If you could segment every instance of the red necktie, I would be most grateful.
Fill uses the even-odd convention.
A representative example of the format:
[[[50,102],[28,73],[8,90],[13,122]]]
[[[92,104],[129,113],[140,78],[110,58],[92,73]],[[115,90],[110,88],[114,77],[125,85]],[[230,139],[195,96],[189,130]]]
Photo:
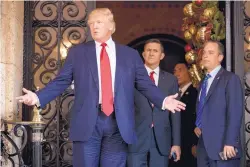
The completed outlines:
[[[156,72],[152,71],[150,73],[150,78],[153,82],[155,85],[154,73]],[[152,121],[151,128],[155,126],[154,125]],[[154,105],[155,104],[151,103],[152,107],[154,107]]]
[[[154,73],[156,72],[153,71],[151,72],[150,73],[150,78],[153,82],[155,85]]]
[[[112,113],[114,109],[113,106],[113,100],[112,85],[112,81],[110,63],[109,58],[105,48],[108,45],[105,43],[103,43],[101,44],[102,48],[100,58],[100,62],[101,80],[102,98],[102,111],[108,116]]]

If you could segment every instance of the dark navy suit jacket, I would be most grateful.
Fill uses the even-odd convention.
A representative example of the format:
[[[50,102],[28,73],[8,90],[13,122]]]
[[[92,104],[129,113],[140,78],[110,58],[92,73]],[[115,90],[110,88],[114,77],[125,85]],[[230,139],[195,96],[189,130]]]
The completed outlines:
[[[146,151],[150,149],[151,143],[151,136],[152,130],[151,126],[153,120],[154,124],[155,137],[160,153],[166,156],[170,154],[171,145],[176,145],[180,146],[181,142],[181,133],[180,135],[181,127],[181,117],[180,112],[173,113],[171,112],[165,112],[160,109],[156,107],[152,107],[151,102],[142,94],[139,91],[135,90],[135,116],[136,124],[135,128],[138,139],[135,144],[129,145],[129,152],[134,153],[138,153]],[[165,97],[173,94],[178,93],[178,83],[176,77],[171,74],[164,71],[160,70],[159,77],[158,86],[164,93]]]
[[[55,79],[49,83],[46,87],[37,93],[41,106],[42,107],[61,94],[65,89],[69,87],[74,79],[75,93],[75,99],[72,112],[72,118],[70,128],[70,139],[73,141],[87,141],[91,136],[98,116],[99,96],[99,86],[97,64],[96,55],[95,42],[91,41],[71,48],[63,67]],[[136,139],[135,131],[134,108],[134,87],[143,94],[159,108],[161,108],[165,96],[152,82],[149,77],[142,61],[137,51],[131,48],[115,43],[116,47],[116,67],[114,91],[114,105],[117,122],[121,135],[126,143],[133,143]]]
[[[225,69],[221,68],[214,79],[207,94],[203,107],[202,122],[201,129],[202,127],[202,134],[205,147],[209,157],[214,160],[221,160],[219,156],[219,152],[223,151],[225,145],[233,146],[239,150],[235,158],[239,158],[242,154],[242,150],[240,142],[240,130],[242,121],[243,109],[243,95],[241,82],[238,76],[231,72],[226,71]]]

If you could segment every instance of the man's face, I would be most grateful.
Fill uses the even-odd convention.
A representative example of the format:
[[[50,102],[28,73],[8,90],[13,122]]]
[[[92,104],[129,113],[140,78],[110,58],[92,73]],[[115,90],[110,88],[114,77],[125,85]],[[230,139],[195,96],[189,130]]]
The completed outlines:
[[[224,55],[220,54],[218,44],[216,43],[209,42],[204,46],[203,51],[202,60],[202,64],[208,71],[209,72],[210,72],[220,64],[223,58],[223,56]]]
[[[174,75],[177,77],[179,86],[183,86],[191,81],[189,74],[188,69],[185,64],[177,64],[174,69]]]
[[[144,46],[144,50],[142,54],[145,61],[145,64],[148,66],[157,66],[161,63],[160,62],[164,57],[165,56],[164,53],[162,53],[161,45],[157,43],[149,43]]]
[[[113,24],[109,21],[107,17],[106,17],[101,13],[92,13],[94,14],[90,15],[88,22],[88,26],[89,25],[92,37],[95,41],[100,42],[100,43],[105,42],[111,37],[112,33]]]

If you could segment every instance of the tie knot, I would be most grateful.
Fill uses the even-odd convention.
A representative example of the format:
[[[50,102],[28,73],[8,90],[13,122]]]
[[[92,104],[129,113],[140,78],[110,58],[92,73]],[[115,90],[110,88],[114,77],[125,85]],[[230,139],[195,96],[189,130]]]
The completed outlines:
[[[102,43],[101,45],[102,47],[106,47],[108,45],[106,43]]]
[[[155,72],[153,71],[151,71],[150,73],[151,77]]]
[[[206,80],[207,80],[212,76],[210,74],[206,74],[205,79]]]

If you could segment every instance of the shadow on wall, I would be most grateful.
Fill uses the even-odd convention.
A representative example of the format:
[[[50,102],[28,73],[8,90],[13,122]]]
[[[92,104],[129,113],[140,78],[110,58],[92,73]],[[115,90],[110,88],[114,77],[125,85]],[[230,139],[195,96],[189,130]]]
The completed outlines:
[[[181,61],[185,61],[185,52],[184,48],[186,44],[186,42],[182,39],[178,37],[173,35],[161,34],[153,34],[145,36],[136,39],[128,44],[127,45],[137,50],[140,54],[142,57],[142,54],[144,47],[145,42],[150,39],[154,38],[159,39],[162,43],[164,47],[165,55],[166,55],[160,64],[161,69],[162,69],[168,72],[173,73],[174,68],[177,63]]]

